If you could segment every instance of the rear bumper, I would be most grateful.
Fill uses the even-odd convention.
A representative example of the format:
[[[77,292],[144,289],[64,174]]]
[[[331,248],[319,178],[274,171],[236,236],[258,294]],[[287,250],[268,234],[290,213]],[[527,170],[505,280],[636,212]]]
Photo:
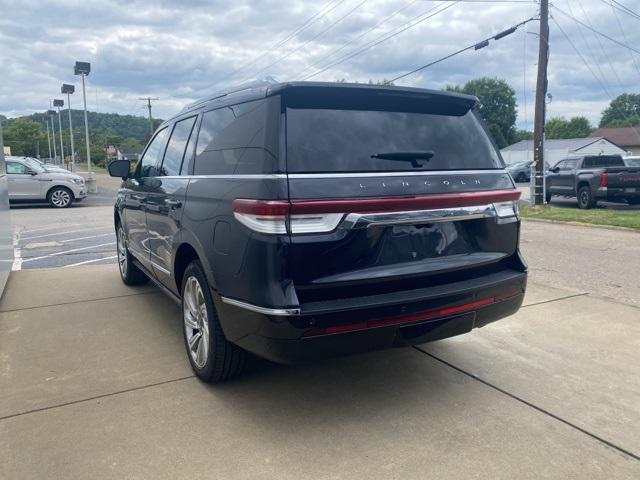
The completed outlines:
[[[223,330],[230,341],[259,356],[281,363],[290,363],[428,342],[462,334],[515,313],[521,306],[526,288],[526,271],[506,270],[480,278],[406,292],[336,301],[302,305],[299,315],[268,315],[223,302],[219,296],[214,295]]]
[[[640,187],[612,187],[602,188],[602,187],[597,189],[596,198],[600,200],[611,201],[613,202],[618,201],[630,199],[634,200],[640,199]]]

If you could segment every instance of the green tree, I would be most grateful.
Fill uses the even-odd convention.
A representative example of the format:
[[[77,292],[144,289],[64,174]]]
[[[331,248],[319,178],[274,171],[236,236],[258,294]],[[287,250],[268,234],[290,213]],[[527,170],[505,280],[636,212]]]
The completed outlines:
[[[480,103],[478,110],[485,121],[498,147],[503,148],[513,140],[515,133],[515,123],[517,115],[515,92],[506,81],[495,78],[483,77],[466,82],[463,86],[447,86],[445,90],[477,96]]]
[[[516,143],[523,140],[532,140],[533,138],[533,132],[531,131],[519,129],[517,130],[516,130],[511,139],[510,144]]]
[[[39,154],[44,154],[44,148],[47,144],[46,135],[41,124],[35,121],[25,118],[18,118],[7,122],[4,132],[4,144],[11,147],[11,151],[13,155],[36,156]]]
[[[555,117],[548,120],[545,125],[545,130],[546,138],[551,139],[583,138],[588,136],[591,132],[592,128],[587,118],[582,116],[577,116],[567,120],[563,117]]]
[[[603,111],[601,120],[599,126],[603,128],[621,126],[631,126],[640,125],[640,94],[631,94],[625,93],[618,96],[611,101],[609,106]]]

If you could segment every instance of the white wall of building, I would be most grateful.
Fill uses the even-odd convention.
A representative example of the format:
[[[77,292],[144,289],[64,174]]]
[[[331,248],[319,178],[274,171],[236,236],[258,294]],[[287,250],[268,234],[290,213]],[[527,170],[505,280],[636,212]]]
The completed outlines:
[[[627,151],[620,148],[605,139],[601,139],[591,144],[576,150],[572,150],[565,148],[561,149],[553,148],[553,144],[548,142],[545,145],[544,158],[547,163],[552,166],[559,161],[571,155],[598,155],[600,154],[613,155],[617,154],[623,156],[628,155]],[[502,150],[501,153],[503,158],[507,164],[533,160],[533,150]]]

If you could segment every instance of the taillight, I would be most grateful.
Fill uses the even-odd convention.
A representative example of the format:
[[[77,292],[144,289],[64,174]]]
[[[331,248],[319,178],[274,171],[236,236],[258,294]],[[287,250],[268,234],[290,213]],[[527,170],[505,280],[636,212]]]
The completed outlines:
[[[464,207],[468,206],[492,204],[499,218],[518,216],[518,199],[521,193],[515,189],[402,196],[306,199],[278,200],[236,199],[233,203],[234,216],[241,223],[254,231],[270,234],[284,234],[325,233],[333,231],[347,214],[368,214],[390,212],[406,212]]]
[[[234,204],[234,217],[242,224],[255,231],[270,234],[287,234],[287,225],[291,234],[316,233],[325,233],[334,230],[343,218],[344,213],[320,213],[296,214],[292,209],[292,204],[286,201],[274,201],[243,199],[235,199]]]
[[[599,171],[600,182],[600,186],[603,187],[607,187],[608,179],[608,173],[605,171],[601,171],[600,173]]]

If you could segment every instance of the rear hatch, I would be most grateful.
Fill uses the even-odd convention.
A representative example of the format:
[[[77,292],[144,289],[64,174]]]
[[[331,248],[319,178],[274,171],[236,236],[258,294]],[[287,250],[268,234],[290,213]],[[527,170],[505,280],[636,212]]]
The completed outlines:
[[[286,162],[289,186],[291,220],[288,227],[291,240],[287,269],[301,303],[380,294],[439,285],[489,274],[512,267],[518,244],[517,191],[475,111],[473,97],[410,89],[317,86],[290,88],[282,93],[283,111],[286,117]]]

